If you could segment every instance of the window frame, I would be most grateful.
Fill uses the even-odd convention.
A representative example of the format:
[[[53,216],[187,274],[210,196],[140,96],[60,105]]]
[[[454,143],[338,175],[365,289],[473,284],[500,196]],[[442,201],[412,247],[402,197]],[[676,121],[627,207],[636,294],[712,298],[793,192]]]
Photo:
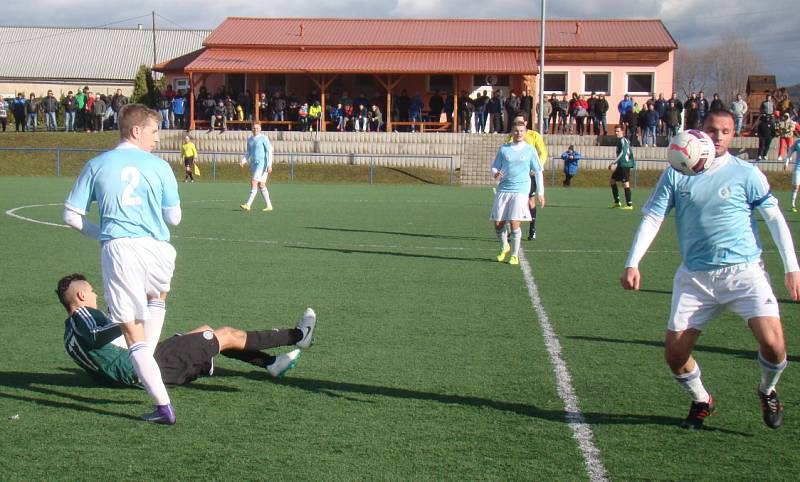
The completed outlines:
[[[543,91],[544,94],[552,94],[563,95],[568,94],[569,90],[569,71],[545,71],[542,75]],[[564,90],[557,91],[555,90],[547,90],[544,86],[545,80],[545,76],[559,74],[563,75],[564,81]]]
[[[649,96],[654,94],[656,79],[656,75],[654,71],[634,71],[632,72],[626,72],[625,77],[625,81],[626,93],[632,96],[642,96],[646,95]],[[646,92],[642,91],[635,91],[630,89],[630,77],[633,76],[645,76],[645,75],[650,77],[651,81],[651,91]]]
[[[586,75],[606,75],[608,80],[607,85],[607,90],[603,91],[599,90],[594,90],[595,94],[602,94],[606,96],[611,96],[611,88],[613,84],[613,75],[611,71],[582,71],[582,93],[585,95],[590,95],[593,89],[587,89],[586,82]]]

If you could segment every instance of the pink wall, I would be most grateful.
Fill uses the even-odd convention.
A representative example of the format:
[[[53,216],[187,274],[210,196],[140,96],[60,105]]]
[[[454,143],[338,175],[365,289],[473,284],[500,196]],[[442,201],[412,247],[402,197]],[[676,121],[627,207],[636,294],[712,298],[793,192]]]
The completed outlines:
[[[640,74],[649,73],[654,74],[653,90],[657,97],[661,92],[668,100],[673,90],[674,51],[671,51],[667,61],[660,64],[646,63],[626,63],[622,64],[586,63],[579,65],[564,63],[555,63],[545,64],[544,72],[566,72],[568,77],[568,98],[574,92],[587,97],[591,93],[584,90],[584,73],[610,73],[611,81],[611,92],[606,94],[606,99],[610,105],[607,120],[608,124],[616,124],[620,121],[617,106],[627,92],[627,73],[634,73]],[[650,94],[635,95],[631,97],[641,105],[651,98]],[[549,98],[549,93],[545,96]]]

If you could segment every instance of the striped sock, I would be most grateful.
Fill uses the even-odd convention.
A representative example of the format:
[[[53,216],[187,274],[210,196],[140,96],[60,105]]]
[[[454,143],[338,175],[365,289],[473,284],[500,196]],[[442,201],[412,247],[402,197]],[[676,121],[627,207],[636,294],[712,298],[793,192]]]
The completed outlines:
[[[709,398],[709,394],[704,387],[701,378],[701,371],[698,364],[696,364],[695,368],[692,372],[684,374],[673,374],[675,379],[687,393],[689,393],[692,398],[695,402],[708,402]]]
[[[149,395],[154,398],[156,405],[165,405],[170,403],[170,399],[163,381],[161,377],[161,373],[153,355],[155,350],[145,342],[136,342],[129,349],[129,355],[134,369],[140,381]]]
[[[159,341],[165,318],[165,301],[160,299],[152,299],[148,301],[148,309],[150,316],[144,323],[144,329],[146,342],[154,349]]]
[[[758,360],[761,367],[761,382],[758,389],[764,394],[769,395],[775,388],[779,380],[781,375],[788,363],[786,358],[780,363],[776,365],[764,359],[760,351],[758,355]]]

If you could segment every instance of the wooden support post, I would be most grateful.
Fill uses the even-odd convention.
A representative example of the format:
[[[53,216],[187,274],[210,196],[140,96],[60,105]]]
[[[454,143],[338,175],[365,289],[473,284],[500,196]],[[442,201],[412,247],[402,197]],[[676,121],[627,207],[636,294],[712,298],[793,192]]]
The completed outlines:
[[[453,93],[454,101],[453,105],[452,122],[452,132],[457,133],[458,131],[458,83],[458,79],[457,75],[453,75]]]
[[[255,86],[255,92],[253,100],[253,110],[254,108],[253,118],[255,123],[260,124],[260,79],[261,75],[256,75]]]
[[[195,86],[193,82],[193,74],[189,71],[190,89],[190,95],[189,93],[190,101],[190,106],[189,111],[190,116],[189,131],[194,130],[195,126],[195,97],[196,95]]]

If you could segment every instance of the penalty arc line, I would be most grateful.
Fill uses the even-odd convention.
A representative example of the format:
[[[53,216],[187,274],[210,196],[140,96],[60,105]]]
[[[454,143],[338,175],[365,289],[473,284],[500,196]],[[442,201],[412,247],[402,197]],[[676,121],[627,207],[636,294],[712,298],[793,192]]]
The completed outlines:
[[[561,354],[561,346],[541,301],[530,264],[525,256],[524,251],[520,250],[519,255],[520,264],[533,308],[537,315],[542,330],[546,348],[553,368],[557,384],[557,391],[564,404],[566,419],[583,457],[590,480],[595,481],[605,481],[609,480],[601,459],[600,452],[593,442],[593,435],[590,425],[586,422],[581,410],[579,401],[572,384],[572,378],[568,368]]]

